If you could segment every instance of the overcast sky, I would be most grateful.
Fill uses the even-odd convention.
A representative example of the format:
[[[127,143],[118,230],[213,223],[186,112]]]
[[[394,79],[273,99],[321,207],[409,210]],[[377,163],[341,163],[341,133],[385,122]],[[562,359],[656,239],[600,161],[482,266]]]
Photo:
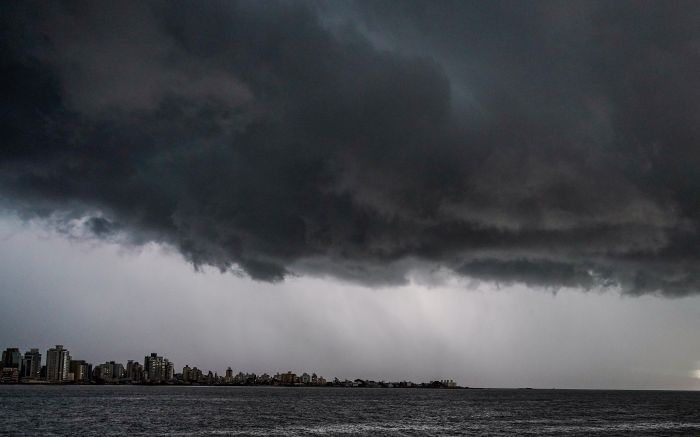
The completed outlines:
[[[23,348],[63,343],[77,355],[92,361],[138,359],[153,348],[176,361],[215,370],[316,370],[328,376],[425,379],[454,378],[466,385],[560,387],[700,388],[700,235],[700,74],[700,6],[695,2],[168,2],[26,2],[2,3],[0,17],[1,109],[0,126],[0,258],[0,342]]]

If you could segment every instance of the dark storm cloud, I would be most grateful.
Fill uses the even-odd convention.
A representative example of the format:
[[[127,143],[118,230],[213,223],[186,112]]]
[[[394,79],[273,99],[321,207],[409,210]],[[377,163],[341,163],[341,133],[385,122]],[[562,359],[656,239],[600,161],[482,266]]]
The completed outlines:
[[[1,6],[2,92],[0,186],[4,207],[28,217],[40,216],[67,228],[79,227],[91,235],[136,244],[153,241],[174,245],[191,263],[244,272],[257,279],[278,281],[291,274],[321,274],[368,283],[401,283],[413,268],[445,268],[473,278],[551,287],[619,286],[631,293],[693,294],[700,290],[699,244],[700,196],[700,8],[696,3],[492,2],[398,2],[316,3],[261,2],[11,3]]]

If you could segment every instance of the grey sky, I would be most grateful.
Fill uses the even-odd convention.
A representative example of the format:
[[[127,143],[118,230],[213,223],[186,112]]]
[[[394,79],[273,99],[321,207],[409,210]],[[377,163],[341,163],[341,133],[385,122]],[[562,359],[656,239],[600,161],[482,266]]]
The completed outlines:
[[[637,2],[215,1],[7,2],[0,5],[0,139],[0,208],[8,238],[3,244],[3,334],[10,343],[65,342],[97,359],[103,346],[123,360],[156,347],[175,359],[221,370],[225,364],[255,368],[315,366],[320,372],[385,377],[454,377],[473,385],[697,387],[689,375],[697,366],[697,297],[700,293],[700,148],[699,4],[695,2]]]
[[[175,252],[152,245],[131,251],[114,244],[71,240],[37,225],[21,225],[16,219],[4,218],[1,222],[0,275],[3,279],[0,289],[0,345],[45,348],[63,342],[76,358],[97,361],[139,359],[153,350],[168,355],[179,368],[187,364],[220,372],[230,365],[237,371],[315,371],[326,376],[427,380],[433,378],[454,378],[465,385],[602,388],[656,388],[699,389],[700,379],[692,375],[700,366],[700,298],[621,297],[617,292],[562,290],[556,294],[516,286],[496,288],[494,284],[466,284],[452,280],[435,287],[412,285],[376,289],[307,277],[288,280],[281,284],[258,282],[208,269],[198,274]]]

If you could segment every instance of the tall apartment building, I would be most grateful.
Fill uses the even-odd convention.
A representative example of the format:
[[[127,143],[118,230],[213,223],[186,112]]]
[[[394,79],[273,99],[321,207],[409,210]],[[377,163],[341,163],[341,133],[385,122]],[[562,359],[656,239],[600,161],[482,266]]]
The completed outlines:
[[[129,360],[126,367],[126,375],[129,380],[133,382],[141,382],[144,378],[144,370],[143,366],[139,363],[132,360]]]
[[[172,381],[174,378],[174,364],[167,359],[164,359],[165,365],[165,381]]]
[[[120,379],[124,377],[126,373],[123,364],[119,363],[117,363],[114,361],[110,361],[109,363],[112,367],[112,377],[115,379]]]
[[[183,368],[182,373],[182,380],[185,382],[190,382],[192,378],[191,369],[188,364]]]
[[[26,352],[22,361],[22,369],[21,376],[22,378],[39,379],[41,370],[41,361],[42,355],[37,348],[33,348]]]
[[[70,363],[71,359],[69,351],[63,348],[63,345],[56,345],[55,347],[48,350],[47,352],[46,377],[47,381],[56,382],[61,382],[67,380],[70,372]]]
[[[19,369],[21,366],[21,354],[18,348],[8,348],[2,352],[2,368],[15,368]]]
[[[157,355],[157,353],[151,353],[150,356],[146,356],[144,359],[144,370],[146,381],[153,383],[160,383],[170,381],[174,378],[174,366],[168,359]]]

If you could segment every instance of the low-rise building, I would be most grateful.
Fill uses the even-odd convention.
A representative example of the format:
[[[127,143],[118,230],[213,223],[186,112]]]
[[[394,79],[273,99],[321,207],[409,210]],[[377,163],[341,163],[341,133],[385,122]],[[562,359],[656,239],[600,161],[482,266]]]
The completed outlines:
[[[70,373],[74,374],[72,380],[77,383],[86,383],[91,380],[92,370],[92,365],[83,360],[72,360],[70,363]]]
[[[16,367],[4,367],[0,372],[0,383],[5,384],[14,384],[19,383],[20,369]]]
[[[288,371],[288,372],[280,374],[279,379],[281,384],[284,385],[292,385],[296,383],[297,382],[297,378],[296,374],[290,371]]]

